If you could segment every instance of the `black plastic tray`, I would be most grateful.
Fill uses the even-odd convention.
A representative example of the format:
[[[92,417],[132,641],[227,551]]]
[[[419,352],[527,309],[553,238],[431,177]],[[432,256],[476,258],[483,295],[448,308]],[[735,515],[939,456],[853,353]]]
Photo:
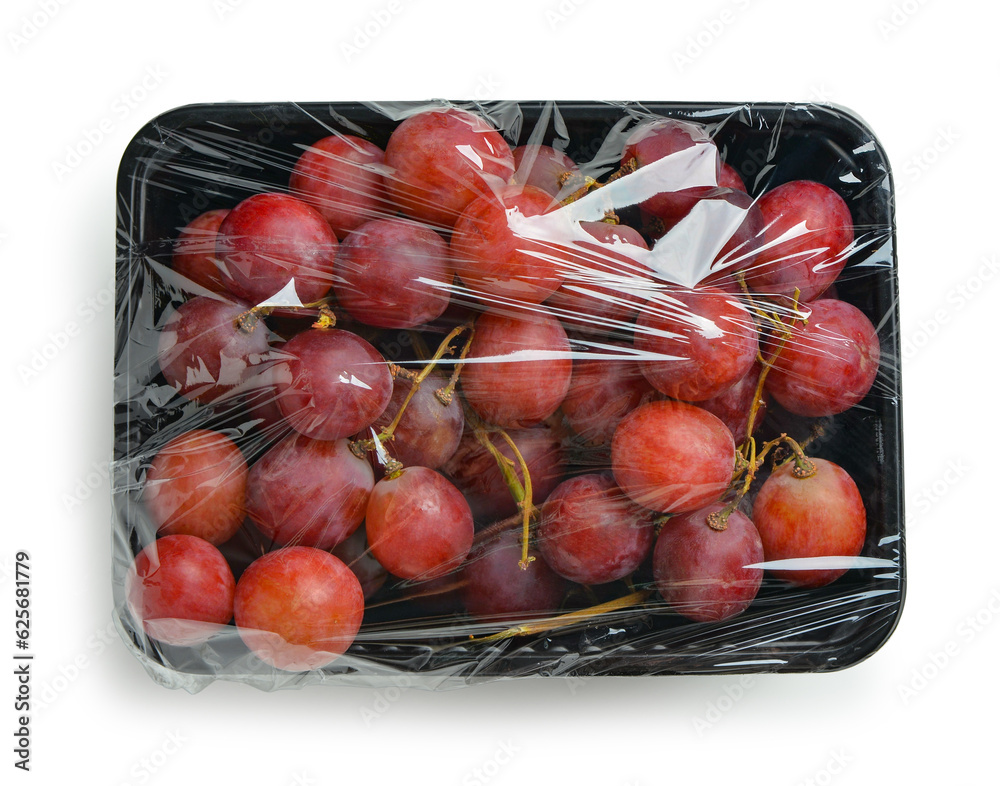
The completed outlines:
[[[894,630],[903,606],[905,582],[899,316],[892,177],[883,148],[865,124],[844,109],[808,104],[505,102],[484,105],[455,102],[494,116],[513,144],[523,144],[540,119],[556,108],[571,159],[615,167],[622,140],[636,120],[654,113],[708,124],[725,159],[741,173],[752,196],[793,179],[811,179],[830,185],[846,199],[854,218],[859,246],[837,284],[839,296],[863,310],[878,328],[882,351],[882,365],[871,393],[859,406],[825,422],[826,433],[810,452],[841,464],[858,483],[868,514],[868,537],[862,554],[872,567],[853,569],[837,582],[820,590],[792,591],[767,577],[756,601],[745,614],[722,624],[697,625],[655,608],[636,609],[558,633],[506,640],[495,645],[471,645],[435,636],[433,622],[381,641],[379,631],[404,624],[399,612],[370,615],[349,656],[327,668],[331,674],[351,673],[363,660],[374,659],[391,674],[459,675],[463,681],[532,674],[615,675],[689,673],[830,671],[854,664],[876,651]],[[286,189],[289,170],[305,146],[333,130],[364,135],[383,148],[405,104],[196,104],[173,110],[149,122],[127,146],[118,174],[114,457],[115,603],[122,610],[124,573],[139,548],[154,537],[137,501],[146,459],[168,440],[191,427],[227,427],[226,417],[171,396],[156,368],[154,326],[179,291],[169,283],[170,247],[180,228],[204,210],[231,206],[255,192]],[[138,655],[168,672],[241,679],[249,657],[234,640],[228,662],[205,663],[187,651],[150,641],[120,613],[120,626]],[[803,432],[804,424],[788,415],[769,413],[769,431]],[[552,143],[558,123],[549,120],[543,143]],[[262,447],[250,440],[240,445],[250,457]]]

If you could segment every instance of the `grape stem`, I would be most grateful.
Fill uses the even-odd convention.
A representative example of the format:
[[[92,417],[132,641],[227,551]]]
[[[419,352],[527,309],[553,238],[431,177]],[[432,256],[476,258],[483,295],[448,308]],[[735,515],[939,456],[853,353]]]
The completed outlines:
[[[452,401],[455,387],[464,364],[463,362],[466,358],[471,348],[475,332],[474,325],[469,324],[469,332],[465,344],[456,362],[455,367],[446,385],[435,392],[435,396],[440,403],[444,406],[448,406]]]
[[[255,306],[240,314],[235,318],[234,323],[235,327],[241,332],[245,334],[252,334],[259,324],[261,320],[270,314],[273,309],[269,307]]]
[[[584,180],[584,185],[574,191],[559,203],[564,206],[579,200],[588,194],[591,190],[603,187],[625,176],[634,172],[638,169],[638,163],[636,159],[632,157],[613,173],[612,173],[603,184],[587,176]]]
[[[607,613],[627,608],[641,604],[652,594],[650,590],[640,590],[617,599],[560,615],[511,627],[498,633],[476,638],[469,636],[473,642],[479,643],[500,641],[518,636],[536,634],[570,626]]]

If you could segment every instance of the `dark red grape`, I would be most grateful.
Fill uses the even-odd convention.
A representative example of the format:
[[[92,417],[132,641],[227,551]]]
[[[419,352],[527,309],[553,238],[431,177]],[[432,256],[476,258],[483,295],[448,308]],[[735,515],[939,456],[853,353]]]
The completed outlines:
[[[254,464],[249,473],[246,500],[247,514],[270,541],[277,544],[310,546],[327,550],[342,542],[358,528],[364,518],[374,479],[370,463],[352,453],[346,439],[331,441],[313,440],[294,431],[272,448]]]
[[[797,287],[800,291],[800,302],[808,302],[824,291],[836,279],[846,263],[854,235],[851,213],[843,198],[827,186],[817,182],[800,180],[786,183],[764,194],[758,201],[765,223],[764,246],[758,253],[753,269],[747,273],[747,282],[754,291],[768,295],[792,295]]]
[[[665,513],[680,513],[696,510],[717,500],[728,487],[734,470],[736,451],[732,434],[717,417],[693,405],[674,401],[655,401],[643,405],[629,414],[619,425],[612,442],[612,467],[616,481],[625,493],[640,505]]]
[[[196,297],[179,306],[170,316],[159,333],[158,346],[158,361],[166,382],[188,399],[210,402],[231,391],[261,371],[264,363],[270,359],[267,327],[262,320],[247,316],[248,305],[207,297]]]
[[[553,197],[557,197],[566,185],[571,187],[582,185],[582,176],[577,166],[567,155],[547,145],[530,144],[513,148],[513,159],[516,170],[513,182],[538,188],[544,191]]]
[[[456,451],[442,469],[466,497],[476,522],[487,523],[515,515],[517,506],[503,478],[495,459],[478,441],[472,431],[467,431],[462,438]],[[509,435],[524,459],[532,482],[532,501],[536,506],[542,503],[564,477],[566,458],[559,435],[549,425],[540,425],[533,428],[508,431]],[[493,434],[489,438],[501,454],[514,462],[514,470],[520,482],[524,481],[523,474],[512,450],[500,436]]]
[[[216,257],[216,244],[219,227],[230,211],[226,209],[217,209],[202,213],[181,230],[173,248],[172,266],[174,270],[194,284],[219,294],[227,292],[221,269],[221,264]]]
[[[430,228],[412,221],[397,219],[368,221],[350,233],[340,245],[336,258],[334,291],[341,306],[360,322],[378,327],[395,328],[413,327],[433,320],[440,316],[448,306],[453,277],[448,247],[444,240]]]
[[[170,535],[153,542],[139,553],[126,580],[126,597],[131,612],[151,638],[178,646],[191,646],[205,642],[232,618],[235,580],[228,564],[217,548],[202,538],[186,535]]]
[[[388,577],[388,573],[382,565],[374,558],[368,547],[364,528],[357,530],[349,537],[334,548],[332,553],[347,565],[359,580],[366,600],[376,594],[385,583]]]
[[[223,434],[208,430],[198,429],[189,431],[169,441],[156,455],[147,471],[142,496],[143,503],[160,535],[186,534],[202,538],[215,545],[224,544],[239,528],[245,516],[244,502],[248,472],[246,462],[239,448]]]
[[[323,216],[303,201],[281,193],[266,193],[249,197],[234,208],[220,226],[217,243],[217,254],[224,267],[224,281],[228,290],[238,298],[256,305],[267,302],[293,282],[297,299],[303,304],[321,300],[330,289],[337,246],[337,237]]]
[[[461,573],[462,585],[460,592],[465,607],[471,615],[482,621],[512,622],[537,616],[557,613],[567,589],[567,583],[549,567],[535,548],[529,548],[528,555],[531,560],[526,569],[518,567],[522,557],[522,532],[518,529],[508,529],[482,543],[472,551]]]
[[[369,501],[366,520],[367,537],[373,556],[393,575],[406,579],[432,579],[457,569],[472,547],[474,531],[473,517],[468,504],[459,490],[440,474],[426,467],[406,467],[396,476],[388,476],[376,484]]]
[[[447,379],[433,371],[423,382],[408,404],[395,430],[393,439],[383,443],[388,453],[407,466],[421,466],[436,469],[444,465],[455,452],[462,437],[464,426],[464,416],[459,396],[453,396],[449,404],[445,405],[436,397],[435,392],[447,385]],[[395,379],[392,396],[386,409],[372,425],[378,433],[391,423],[412,387],[412,381],[401,376]]]
[[[542,218],[559,206],[548,193],[530,186],[507,186],[494,193],[485,194],[471,201],[456,221],[451,241],[451,250],[456,272],[471,289],[490,298],[513,298],[526,303],[540,303],[558,288],[572,259],[567,243],[567,238],[552,221]]]
[[[745,376],[735,384],[717,395],[700,402],[699,406],[718,417],[732,433],[737,446],[741,444],[748,438],[748,420],[753,404],[762,367],[756,360]],[[752,431],[759,429],[763,421],[770,396],[765,389],[761,393]]]
[[[615,430],[624,417],[641,404],[654,398],[657,393],[649,384],[633,356],[619,351],[625,345],[609,343],[596,348],[596,358],[579,358],[573,361],[573,371],[569,391],[560,407],[573,431],[587,444],[610,444]]]
[[[601,474],[589,474],[572,478],[559,485],[543,505],[541,522],[538,529],[538,547],[549,566],[558,574],[572,581],[584,584],[602,584],[629,576],[649,554],[654,538],[652,513],[629,499],[609,476]]]
[[[718,182],[719,187],[731,189],[746,193],[747,191],[745,184],[742,178],[735,169],[723,161],[721,164]]]
[[[392,210],[388,202],[382,173],[384,169],[384,153],[377,145],[355,136],[338,134],[326,137],[310,145],[297,161],[290,176],[289,187],[290,192],[311,206],[322,215],[340,240],[364,223]]]
[[[766,388],[783,408],[796,414],[813,417],[822,417],[840,413],[859,403],[871,389],[878,371],[880,356],[879,340],[873,325],[859,309],[843,301],[824,299],[809,304],[810,313],[807,325],[797,324],[791,329],[792,335],[776,360],[765,382]]]
[[[467,205],[478,196],[492,192],[509,181],[514,171],[513,154],[500,134],[481,117],[455,108],[424,110],[404,120],[391,134],[386,150],[385,161],[390,170],[386,182],[390,196],[400,209],[411,218],[450,228]]]
[[[275,369],[279,390],[278,404],[289,424],[299,432],[314,439],[333,440],[352,435],[368,427],[385,409],[392,395],[393,379],[384,358],[367,342],[353,333],[338,329],[310,329],[295,336],[283,346],[281,353],[282,361]]]
[[[247,647],[265,663],[282,670],[303,671],[322,668],[344,653],[357,635],[364,613],[364,596],[358,579],[339,559],[322,550],[300,546],[280,549],[264,555],[250,565],[237,583],[234,605],[235,621],[240,635]]]
[[[793,474],[794,462],[788,462],[775,469],[761,487],[754,502],[753,519],[759,531],[767,563],[788,560],[787,567],[771,569],[776,577],[802,587],[819,587],[830,583],[846,573],[848,567],[826,568],[809,565],[810,558],[835,557],[851,558],[859,555],[864,545],[867,522],[865,508],[856,484],[847,472],[832,462],[816,458],[810,458],[817,470],[814,476],[797,479]]]
[[[736,383],[746,375],[754,362],[758,351],[757,329],[750,314],[737,297],[712,288],[693,290],[670,289],[647,303],[636,324],[635,346],[642,354],[639,364],[648,381],[658,390],[671,397],[686,401],[701,401],[719,394]]]
[[[707,622],[724,620],[743,612],[755,598],[762,582],[763,569],[748,567],[764,562],[764,552],[760,536],[750,519],[736,509],[728,517],[726,529],[719,532],[708,525],[707,517],[725,507],[722,503],[715,503],[700,510],[672,517],[664,524],[655,546],[653,560],[654,577],[658,591],[676,612],[694,621]]]
[[[569,387],[572,371],[569,340],[560,322],[543,309],[533,312],[510,313],[498,310],[488,310],[475,322],[475,336],[461,378],[462,389],[469,404],[484,421],[503,427],[525,427],[537,424],[554,413],[565,397]]]

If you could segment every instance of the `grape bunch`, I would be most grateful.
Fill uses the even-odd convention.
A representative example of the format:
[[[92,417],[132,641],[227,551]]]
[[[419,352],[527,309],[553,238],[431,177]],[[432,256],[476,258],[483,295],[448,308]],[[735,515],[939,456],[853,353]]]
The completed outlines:
[[[619,169],[595,179],[594,169],[545,144],[512,147],[487,118],[452,106],[414,111],[394,128],[384,150],[366,138],[339,133],[317,140],[296,158],[284,191],[266,190],[194,218],[175,238],[172,264],[187,294],[158,327],[158,371],[177,396],[204,410],[250,414],[259,450],[248,450],[243,432],[195,427],[164,443],[147,461],[140,500],[158,538],[143,545],[128,578],[128,605],[150,638],[180,646],[196,646],[235,628],[249,650],[271,667],[297,672],[325,667],[350,649],[372,608],[391,606],[446,619],[452,631],[507,630],[509,634],[558,629],[568,611],[575,619],[600,618],[601,596],[707,625],[750,609],[769,571],[776,588],[818,588],[836,581],[865,547],[866,510],[854,479],[833,461],[809,455],[810,440],[766,431],[775,407],[800,419],[828,419],[861,404],[874,384],[881,359],[877,329],[860,309],[836,297],[834,285],[855,249],[854,221],[845,199],[823,183],[795,179],[751,196],[706,125],[663,117],[638,120],[621,147]],[[233,558],[231,543],[250,537],[257,552],[247,565]]]

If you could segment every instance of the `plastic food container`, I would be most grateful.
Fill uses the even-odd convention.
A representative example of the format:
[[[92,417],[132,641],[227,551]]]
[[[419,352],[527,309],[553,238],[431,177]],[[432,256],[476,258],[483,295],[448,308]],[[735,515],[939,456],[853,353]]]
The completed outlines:
[[[154,119],[137,134],[124,153],[118,174],[113,541],[115,618],[123,639],[155,680],[193,692],[220,678],[269,689],[316,684],[378,684],[444,688],[509,677],[833,671],[853,665],[879,649],[899,621],[905,588],[899,326],[892,176],[883,148],[865,124],[847,110],[822,105],[765,103],[432,102],[416,103],[211,104],[182,107]],[[236,533],[218,546],[236,585],[237,624],[254,602],[243,580],[259,558],[285,547],[314,548],[306,530],[288,534],[254,522],[300,476],[280,473],[294,461],[277,449],[311,428],[286,397],[294,337],[307,332],[347,331],[374,347],[392,373],[418,374],[450,330],[474,322],[476,334],[459,331],[440,360],[436,387],[460,366],[455,398],[465,406],[465,438],[476,421],[499,447],[503,440],[489,419],[523,393],[511,377],[483,396],[464,342],[487,341],[483,312],[555,315],[566,335],[565,348],[517,358],[558,377],[564,364],[642,362],[671,376],[701,335],[736,334],[729,317],[705,317],[697,300],[677,301],[672,294],[711,282],[751,319],[761,359],[783,363],[781,323],[792,328],[783,345],[794,348],[822,297],[802,298],[754,278],[758,271],[732,259],[761,259],[761,249],[781,247],[762,221],[744,255],[719,252],[752,210],[774,216],[775,188],[797,180],[821,184],[845,203],[854,240],[840,252],[834,298],[860,311],[877,332],[877,373],[861,400],[832,415],[795,414],[772,399],[756,432],[755,451],[772,441],[771,454],[749,479],[738,459],[724,502],[745,490],[737,509],[751,517],[776,460],[795,463],[794,447],[840,467],[855,484],[864,509],[863,544],[857,554],[828,551],[810,562],[773,554],[738,569],[755,572],[760,586],[744,611],[712,622],[684,615],[697,605],[669,592],[715,579],[667,576],[654,545],[687,511],[625,488],[646,459],[614,456],[622,426],[608,429],[609,444],[594,445],[568,418],[564,395],[553,412],[512,415],[517,427],[531,419],[559,453],[532,480],[546,495],[527,508],[532,553],[559,573],[558,602],[534,615],[470,615],[468,563],[497,547],[496,532],[522,532],[524,512],[503,485],[497,458],[473,440],[437,470],[470,504],[476,542],[432,581],[417,569],[386,577],[357,538],[351,553],[338,546],[339,565],[368,570],[363,623],[338,657],[281,661],[275,632],[254,640],[229,619],[206,631],[175,620],[146,620],[134,593],[136,555],[153,554],[144,576],[155,575],[161,538],[184,530],[163,520],[202,499],[154,502],[152,490],[172,481],[156,458],[181,437],[199,429],[226,437],[247,469],[221,473],[208,486],[240,481]],[[256,194],[290,192],[290,175],[303,153],[323,137],[351,135],[383,150],[405,119],[447,109],[469,111],[497,130],[505,145],[490,142],[501,173],[478,179],[450,218],[438,209],[460,190],[452,181],[433,193],[388,189],[360,220],[398,220],[399,209],[440,238],[433,255],[457,277],[429,283],[448,309],[412,327],[381,324],[392,309],[351,301],[352,273],[319,271],[321,297],[299,297],[303,284],[249,297],[261,268],[233,269],[270,252],[238,245],[254,224],[195,230],[191,236],[222,282],[215,293],[176,262],[178,236],[207,210],[231,210]],[[552,500],[570,479],[597,476],[613,487],[613,498],[641,520],[645,539],[626,574],[609,581],[570,564],[622,535],[607,531],[576,554],[556,555]],[[482,271],[481,224],[469,227],[469,201],[498,199],[506,181],[525,184],[532,156],[506,168],[511,146],[551,145],[578,167],[548,172],[553,204],[541,221],[516,200],[500,204],[501,230],[530,247],[517,258],[554,263],[567,301],[533,294],[535,272],[515,273],[508,258]],[[177,308],[195,298],[233,302],[233,286],[244,299],[236,309],[267,342],[243,353],[237,372],[210,359],[165,374],[164,334],[176,329]],[[566,255],[560,230],[583,221],[633,228],[653,251],[611,240],[599,250],[576,234]],[[684,122],[668,133],[689,134],[661,159],[627,161],[626,146],[665,118]],[[372,496],[398,446],[393,441],[353,459],[373,468],[352,526],[372,536]],[[366,159],[357,170],[405,186],[404,164],[418,155],[399,133],[392,160]],[[831,265],[827,239],[806,222],[803,241],[785,256]],[[663,382],[653,369],[648,394],[627,409],[680,398],[703,411],[703,402]],[[729,200],[713,150],[743,180],[749,199]],[[822,568],[843,574],[823,586],[801,586],[787,580]],[[592,261],[622,252],[627,262],[595,280]],[[271,498],[260,502],[261,463],[270,454]],[[641,333],[673,341],[673,354],[638,343]],[[662,192],[683,196],[652,215],[649,199]],[[365,188],[359,179],[327,199],[350,201]],[[197,346],[208,322],[170,339]],[[461,152],[474,168],[489,169],[475,143]],[[608,301],[632,303],[631,315],[606,317]],[[322,486],[332,494],[349,482],[332,469]],[[371,439],[376,433],[367,422],[346,440]],[[351,242],[341,227],[335,252],[341,260]],[[683,452],[693,436],[660,436]],[[666,309],[672,328],[642,320]],[[576,521],[588,519],[595,497],[585,497]],[[826,394],[836,397],[853,384],[844,376]],[[807,509],[838,507],[820,494]],[[336,318],[336,328],[313,326],[325,314]],[[209,508],[208,527],[223,526],[216,508]],[[197,471],[173,464],[174,481]],[[328,446],[342,437],[313,431]],[[855,340],[838,335],[830,348]],[[336,550],[320,537],[318,551]]]

